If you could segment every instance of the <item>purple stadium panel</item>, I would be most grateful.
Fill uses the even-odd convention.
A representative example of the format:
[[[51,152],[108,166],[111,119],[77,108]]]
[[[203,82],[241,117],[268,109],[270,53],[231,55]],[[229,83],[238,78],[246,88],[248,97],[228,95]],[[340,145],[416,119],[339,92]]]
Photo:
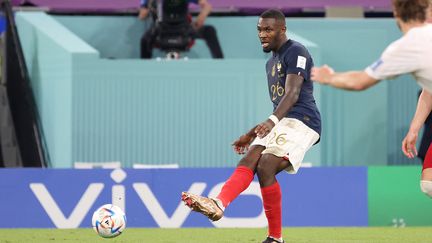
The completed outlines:
[[[259,13],[268,8],[278,8],[287,13],[304,11],[305,10],[312,10],[321,11],[328,7],[345,7],[362,6],[367,11],[391,11],[391,1],[387,0],[310,0],[300,1],[278,0],[270,0],[266,1],[260,0],[210,0],[213,6],[214,12],[234,12],[253,14]],[[44,7],[56,12],[127,12],[136,11],[139,5],[139,0],[79,0],[69,1],[47,0],[12,0],[13,5],[20,5],[25,4],[40,7]]]

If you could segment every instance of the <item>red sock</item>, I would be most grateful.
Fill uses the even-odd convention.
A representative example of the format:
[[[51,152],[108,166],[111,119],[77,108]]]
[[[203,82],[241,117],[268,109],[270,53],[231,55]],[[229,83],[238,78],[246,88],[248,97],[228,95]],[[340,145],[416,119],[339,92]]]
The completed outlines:
[[[235,170],[231,176],[225,183],[222,189],[217,198],[221,200],[224,207],[226,207],[242,192],[249,186],[252,181],[254,176],[254,172],[249,168],[245,166],[238,166]]]
[[[282,199],[280,186],[277,180],[275,183],[269,186],[262,188],[261,189],[262,196],[263,200],[263,204],[265,212],[268,222],[268,235],[275,238],[282,238],[282,213],[281,209],[282,205]]]
[[[425,169],[432,168],[432,142],[429,146],[428,150],[427,150],[423,164],[423,170]]]

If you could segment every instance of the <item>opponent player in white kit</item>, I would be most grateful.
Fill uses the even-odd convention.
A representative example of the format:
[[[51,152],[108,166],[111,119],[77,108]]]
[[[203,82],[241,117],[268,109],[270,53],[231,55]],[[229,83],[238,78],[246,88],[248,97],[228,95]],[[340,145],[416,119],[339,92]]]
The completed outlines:
[[[416,111],[411,123],[410,128],[402,143],[402,151],[409,158],[413,158],[417,153],[416,144],[418,133],[432,109],[432,24],[428,24],[426,20],[429,4],[429,0],[393,0],[394,15],[398,25],[402,32],[403,36],[389,45],[382,54],[380,59],[362,71],[351,71],[339,73],[335,72],[331,67],[325,65],[321,67],[312,69],[312,80],[341,89],[352,90],[364,90],[376,84],[381,80],[386,79],[391,79],[399,75],[406,74],[412,74],[417,82],[422,88],[422,92],[419,98]],[[432,197],[432,147],[430,144],[425,157],[420,184],[421,190],[427,195]]]

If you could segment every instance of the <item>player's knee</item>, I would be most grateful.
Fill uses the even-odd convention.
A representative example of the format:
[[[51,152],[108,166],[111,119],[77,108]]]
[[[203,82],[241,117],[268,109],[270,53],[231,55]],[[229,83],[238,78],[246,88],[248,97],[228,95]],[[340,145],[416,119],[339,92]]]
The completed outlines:
[[[264,175],[268,173],[265,166],[264,167],[264,163],[260,163],[260,161],[258,161],[256,169],[257,171],[257,175],[260,176],[266,176]]]
[[[260,184],[268,184],[267,182],[270,180],[272,180],[274,176],[274,174],[270,168],[263,163],[258,162],[257,167],[257,174]]]
[[[212,38],[212,37],[216,36],[216,30],[213,26],[207,25],[206,25],[202,27],[203,29],[202,31],[204,36],[208,38]]]
[[[425,180],[421,180],[420,183],[420,187],[423,193],[424,193],[428,196],[432,198],[432,181]]]
[[[239,162],[237,166],[243,166],[247,167],[253,171],[257,170],[256,169],[257,163],[256,159],[251,158],[247,156],[246,156],[242,158]]]

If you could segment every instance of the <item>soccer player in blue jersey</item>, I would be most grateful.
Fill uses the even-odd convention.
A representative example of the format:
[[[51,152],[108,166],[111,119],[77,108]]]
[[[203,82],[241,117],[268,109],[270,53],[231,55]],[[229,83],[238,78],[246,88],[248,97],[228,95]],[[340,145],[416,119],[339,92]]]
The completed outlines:
[[[257,25],[258,35],[264,52],[272,53],[266,64],[267,79],[270,98],[273,103],[273,113],[265,120],[237,139],[233,144],[234,150],[239,154],[245,154],[231,176],[225,183],[219,195],[215,198],[209,198],[183,191],[182,199],[192,210],[202,213],[210,219],[216,221],[223,217],[223,211],[240,193],[247,189],[256,173],[260,183],[264,209],[268,222],[268,238],[262,243],[284,242],[282,238],[282,223],[281,190],[275,176],[280,172],[285,170],[289,173],[297,173],[306,152],[319,140],[321,129],[321,122],[320,115],[313,96],[313,84],[310,78],[310,71],[313,65],[313,61],[307,49],[300,43],[286,37],[285,17],[281,11],[272,9],[261,14]]]

